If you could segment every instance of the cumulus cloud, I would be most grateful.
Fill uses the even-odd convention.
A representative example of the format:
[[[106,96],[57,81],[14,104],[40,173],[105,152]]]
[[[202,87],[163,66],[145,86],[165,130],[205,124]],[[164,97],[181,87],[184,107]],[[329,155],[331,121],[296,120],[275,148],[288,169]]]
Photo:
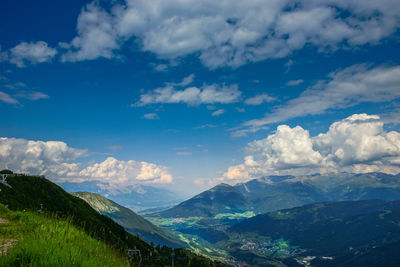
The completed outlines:
[[[393,34],[399,28],[400,8],[396,0],[375,0],[365,1],[353,0],[303,1],[299,2],[287,0],[262,1],[258,0],[238,1],[204,1],[200,2],[193,0],[156,0],[151,2],[144,0],[126,0],[115,4],[106,10],[96,1],[86,6],[79,16],[77,26],[78,35],[68,44],[63,44],[68,50],[63,59],[72,61],[90,59],[101,57],[110,58],[115,56],[115,52],[125,43],[137,43],[142,51],[149,51],[164,59],[172,59],[195,53],[205,65],[211,68],[226,66],[236,67],[247,63],[270,58],[281,58],[306,46],[315,46],[321,51],[333,51],[340,48],[346,48],[368,44],[377,44],[383,39]]]
[[[10,169],[16,172],[26,173],[38,175],[45,175],[49,178],[56,181],[68,181],[72,182],[97,181],[112,188],[122,191],[129,190],[129,187],[139,183],[168,183],[172,182],[172,177],[167,167],[161,166],[151,163],[131,160],[125,161],[109,157],[101,163],[92,163],[87,166],[75,161],[88,155],[87,150],[73,148],[69,147],[66,143],[58,141],[35,141],[13,138],[0,138],[0,169]]]
[[[130,186],[140,183],[168,183],[172,182],[172,176],[168,173],[168,169],[162,166],[158,166],[154,164],[145,162],[138,162],[133,160],[125,161],[116,159],[112,157],[108,157],[106,160],[100,163],[96,163],[81,170],[76,174],[72,173],[68,174],[69,177],[76,175],[82,179],[80,180],[95,180],[107,183],[112,187],[123,190],[123,187]],[[67,178],[66,180],[71,180]]]
[[[23,139],[11,138],[0,138],[0,168],[5,168],[20,172],[25,172],[39,175],[45,175],[49,173],[59,175],[68,170],[68,167],[74,167],[71,165],[66,164],[86,155],[88,151],[68,147],[66,143],[55,141],[42,142],[44,141],[32,141]]]
[[[272,97],[267,94],[261,94],[247,99],[243,102],[248,105],[254,105],[252,106],[258,105],[262,105],[260,104],[272,102],[276,100],[276,98]]]
[[[251,142],[246,147],[246,155],[242,164],[232,166],[223,174],[223,179],[230,181],[244,181],[265,175],[278,174],[306,174],[318,172],[340,172],[344,171],[357,173],[377,171],[395,174],[400,172],[400,133],[395,131],[387,132],[383,131],[383,123],[378,115],[355,114],[347,118],[332,124],[327,132],[311,137],[308,131],[299,126],[292,128],[286,125],[279,125],[275,133],[264,139]]]
[[[9,61],[19,67],[24,67],[28,64],[35,64],[39,63],[48,62],[52,60],[57,53],[57,49],[49,47],[47,43],[43,41],[39,41],[35,42],[26,43],[28,42],[22,42],[16,46],[10,49],[9,56]]]
[[[209,85],[204,84],[203,86],[199,87],[192,86],[187,88],[186,86],[192,83],[194,79],[194,75],[193,74],[183,79],[180,83],[168,83],[164,86],[140,95],[140,100],[131,106],[143,106],[151,104],[172,104],[183,103],[188,105],[213,104],[218,103],[223,104],[234,103],[239,101],[241,94],[236,84],[230,86],[213,84]],[[177,87],[185,87],[184,89],[177,89]]]
[[[67,49],[67,52],[62,55],[62,61],[73,61],[92,60],[101,57],[110,59],[115,56],[114,51],[120,47],[117,34],[115,30],[114,23],[115,18],[94,2],[95,3],[88,4],[82,11],[78,18],[77,26],[78,36],[73,39],[69,44],[65,43],[60,43],[60,47]]]
[[[225,109],[219,109],[215,111],[210,115],[214,117],[219,116],[225,113]]]
[[[332,109],[337,109],[350,107],[365,102],[378,103],[391,101],[400,97],[400,66],[383,66],[373,67],[363,64],[361,65],[354,65],[350,67],[330,73],[328,79],[319,81],[314,85],[303,92],[300,96],[289,101],[285,104],[274,109],[271,113],[267,113],[265,117],[260,119],[254,119],[246,122],[236,129],[234,135],[238,136],[243,135],[249,132],[254,132],[264,128],[266,125],[287,120],[292,118],[320,114]]]
[[[333,123],[330,127],[327,133],[316,136],[313,140],[315,149],[321,152],[327,162],[333,162],[337,165],[342,166],[349,166],[355,164],[365,164],[385,161],[386,164],[394,162],[398,160],[400,155],[400,133],[395,131],[387,132],[383,132],[383,123],[378,115],[357,114],[338,122]]]

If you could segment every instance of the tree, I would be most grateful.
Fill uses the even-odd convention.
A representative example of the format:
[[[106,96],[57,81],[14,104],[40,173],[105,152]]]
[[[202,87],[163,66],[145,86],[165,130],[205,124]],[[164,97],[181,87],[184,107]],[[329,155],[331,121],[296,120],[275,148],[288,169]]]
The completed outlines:
[[[12,174],[14,173],[10,170],[4,169],[5,170],[1,170],[0,173],[1,174]]]

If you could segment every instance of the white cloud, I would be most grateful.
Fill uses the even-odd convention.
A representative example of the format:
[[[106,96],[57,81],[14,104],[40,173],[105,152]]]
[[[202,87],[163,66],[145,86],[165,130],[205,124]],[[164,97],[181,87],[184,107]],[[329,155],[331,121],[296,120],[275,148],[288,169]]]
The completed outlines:
[[[142,118],[146,119],[151,120],[159,119],[159,116],[155,113],[147,113],[149,114],[144,114]]]
[[[290,59],[285,63],[286,71],[287,72],[289,72],[290,71],[292,67],[295,63],[292,59]]]
[[[214,117],[216,116],[219,116],[225,113],[225,109],[219,109],[215,111],[210,115]]]
[[[330,73],[328,79],[319,81],[313,86],[304,91],[300,96],[289,101],[285,104],[274,109],[272,113],[268,113],[264,118],[251,120],[244,123],[236,129],[234,135],[238,136],[244,135],[248,132],[254,132],[264,128],[268,124],[284,121],[292,118],[310,115],[322,114],[328,110],[345,108],[353,106],[363,102],[378,103],[391,101],[400,97],[400,66],[381,66],[372,68],[365,65],[355,65],[345,69]]]
[[[326,134],[320,134],[313,139],[314,146],[324,157],[327,161],[331,161],[340,166],[348,166],[354,164],[365,164],[384,161],[386,163],[390,162],[400,156],[400,133],[395,131],[387,132],[383,132],[383,123],[378,115],[356,114],[341,121],[333,123]]]
[[[168,65],[166,64],[157,64],[159,65],[155,65],[154,68],[156,71],[161,72],[167,71],[168,67]]]
[[[394,125],[400,124],[400,108],[397,107],[387,113],[382,114],[383,119],[385,123],[390,124],[396,124]]]
[[[172,182],[172,176],[168,173],[168,169],[162,166],[158,166],[154,164],[145,162],[139,162],[132,160],[126,161],[118,160],[112,157],[108,157],[106,160],[100,163],[96,163],[81,170],[77,175],[83,180],[95,180],[107,183],[113,188],[117,188],[121,190],[127,186],[132,186],[139,183],[168,183]],[[70,177],[75,174],[72,173],[67,175]],[[71,180],[67,178],[64,180]]]
[[[192,83],[193,83],[195,76],[194,74],[190,74],[190,75],[184,78],[181,82],[176,84],[171,84],[174,85],[183,87],[188,85]]]
[[[283,57],[306,46],[315,46],[321,51],[333,51],[339,48],[347,48],[367,44],[377,44],[383,39],[393,34],[399,28],[400,8],[396,0],[374,0],[366,1],[352,0],[304,1],[300,3],[287,0],[262,1],[258,0],[238,1],[204,1],[200,2],[193,0],[156,0],[151,2],[144,0],[127,0],[122,3],[115,4],[107,11],[99,6],[97,1],[84,7],[78,19],[78,36],[71,41],[69,53],[65,54],[64,60],[75,60],[94,59],[99,57],[112,58],[125,42],[131,44],[133,39],[143,51],[149,51],[164,59],[172,59],[192,54],[198,55],[204,64],[211,68],[226,66],[236,67],[247,63],[265,59]]]
[[[249,98],[244,101],[245,104],[250,105],[260,105],[264,103],[268,103],[272,102],[276,100],[276,98],[272,97],[267,94],[261,94],[253,97]]]
[[[42,99],[46,99],[50,97],[46,94],[41,92],[33,91],[21,91],[17,93],[16,96],[20,98],[24,98],[29,100],[34,101]]]
[[[0,87],[7,88],[7,89],[12,90],[12,94],[6,92],[0,91],[0,101],[11,104],[17,105],[20,103],[18,99],[25,99],[33,101],[49,98],[49,97],[46,93],[31,90],[27,90],[27,86],[28,87],[25,83],[21,82],[13,82],[5,76],[0,76]]]
[[[35,42],[37,43],[32,42],[28,43],[26,42],[22,42],[16,46],[10,49],[9,56],[9,61],[19,67],[24,67],[28,64],[35,64],[39,63],[48,62],[52,60],[57,53],[56,49],[49,47],[47,43],[42,41]]]
[[[131,106],[143,106],[151,104],[160,104],[164,103],[171,104],[184,103],[188,105],[213,104],[218,103],[223,104],[234,103],[239,101],[241,93],[238,89],[237,85],[229,85],[231,86],[213,84],[209,85],[204,84],[201,88],[193,86],[180,90],[175,87],[184,87],[192,83],[194,79],[194,75],[192,74],[185,78],[179,83],[167,83],[167,85],[148,92],[144,94],[140,95],[140,100]]]
[[[115,30],[114,23],[115,18],[110,14],[108,13],[94,2],[87,5],[82,11],[78,18],[77,26],[78,36],[73,39],[70,44],[60,43],[60,47],[68,50],[62,57],[62,61],[78,61],[95,59],[101,57],[108,58],[112,58],[115,56],[114,51],[120,47],[117,34]]]
[[[10,104],[17,104],[19,103],[18,100],[12,97],[8,94],[4,92],[0,91],[0,101]]]
[[[0,168],[7,168],[19,172],[25,172],[38,175],[44,175],[48,173],[57,174],[68,170],[69,165],[64,165],[86,155],[87,151],[68,147],[66,143],[55,141],[42,142],[44,141],[32,141],[23,139],[11,138],[0,138]]]
[[[287,86],[295,86],[300,84],[304,82],[304,80],[300,79],[296,80],[291,80],[286,83]]]
[[[32,141],[23,139],[11,138],[0,138],[0,169],[10,169],[16,172],[28,173],[35,175],[45,175],[49,178],[56,181],[68,181],[73,182],[94,181],[98,181],[105,184],[109,187],[123,191],[129,190],[129,187],[139,183],[168,183],[172,182],[172,177],[167,167],[161,166],[151,163],[131,160],[125,161],[109,157],[101,163],[92,163],[85,167],[80,163],[74,162],[78,159],[87,156],[87,150],[73,148],[69,147],[66,143],[58,141]]]
[[[357,173],[375,171],[385,172],[395,174],[400,172],[400,133],[395,131],[387,132],[383,131],[383,122],[378,115],[356,114],[332,124],[327,132],[311,138],[308,131],[299,126],[292,128],[285,125],[278,126],[276,132],[264,139],[251,142],[246,148],[246,155],[243,163],[229,168],[222,178],[229,181],[244,181],[265,175],[278,174],[306,174],[318,172],[340,172],[344,171]]]
[[[192,128],[197,130],[198,129],[212,128],[215,128],[216,126],[217,125],[209,124],[203,124],[205,125],[202,125],[198,126]]]

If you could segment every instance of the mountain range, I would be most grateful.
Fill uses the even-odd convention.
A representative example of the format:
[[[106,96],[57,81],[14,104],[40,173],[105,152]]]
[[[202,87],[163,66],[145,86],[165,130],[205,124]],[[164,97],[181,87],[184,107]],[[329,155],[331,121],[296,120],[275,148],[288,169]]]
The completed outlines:
[[[310,264],[308,256],[313,256],[318,251],[319,258],[313,258],[313,265],[320,261],[319,265],[328,264],[324,257],[335,257],[328,262],[343,263],[348,261],[361,262],[365,257],[357,259],[344,251],[339,251],[332,256],[326,252],[338,250],[352,239],[351,234],[354,229],[354,239],[361,244],[365,243],[367,247],[357,247],[357,253],[372,254],[375,249],[385,255],[384,246],[388,245],[390,233],[398,230],[390,217],[379,220],[387,207],[395,215],[393,207],[398,203],[385,202],[400,199],[400,189],[399,176],[380,173],[354,174],[341,173],[334,175],[282,176],[269,176],[234,185],[220,184],[191,198],[169,209],[151,214],[146,214],[146,218],[158,225],[183,233],[193,235],[212,244],[211,249],[219,249],[227,252],[233,259],[257,266],[267,266],[282,263],[295,266]],[[281,220],[275,221],[276,227],[266,221],[255,224],[252,220],[258,218],[257,214],[269,218],[273,215],[284,219],[287,209],[295,209],[288,214],[302,214],[284,225]],[[381,234],[389,234],[378,242],[380,246],[374,247],[373,239],[363,239],[363,235],[373,230],[373,223],[381,226]],[[313,240],[321,237],[321,241],[314,244],[323,244],[333,232],[339,235],[338,240],[325,243],[332,245],[324,251],[316,250],[320,245],[313,247]],[[260,232],[264,229],[275,229],[275,235]],[[369,222],[363,227],[363,218]],[[263,236],[264,240],[259,240],[256,236]],[[395,255],[387,255],[392,261]],[[397,241],[394,238],[391,242],[395,245]],[[351,222],[350,217],[356,220]],[[297,222],[300,228],[296,228]]]
[[[163,217],[194,217],[198,216],[207,217],[213,217],[218,214],[248,211],[252,211],[256,214],[277,210],[301,206],[307,204],[318,202],[377,199],[390,200],[400,199],[400,185],[398,176],[381,173],[353,174],[344,173],[332,175],[322,175],[318,174],[306,176],[270,176],[251,180],[245,183],[240,183],[233,186],[226,184],[221,184],[173,207],[164,211],[153,214]]]

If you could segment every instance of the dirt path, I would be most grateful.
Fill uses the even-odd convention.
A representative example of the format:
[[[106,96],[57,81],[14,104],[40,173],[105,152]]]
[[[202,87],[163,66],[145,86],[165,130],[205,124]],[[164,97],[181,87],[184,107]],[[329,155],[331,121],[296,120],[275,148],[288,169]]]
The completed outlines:
[[[0,238],[0,256],[6,253],[18,240],[16,239]],[[1,218],[0,219],[0,226],[9,222],[8,220]]]

